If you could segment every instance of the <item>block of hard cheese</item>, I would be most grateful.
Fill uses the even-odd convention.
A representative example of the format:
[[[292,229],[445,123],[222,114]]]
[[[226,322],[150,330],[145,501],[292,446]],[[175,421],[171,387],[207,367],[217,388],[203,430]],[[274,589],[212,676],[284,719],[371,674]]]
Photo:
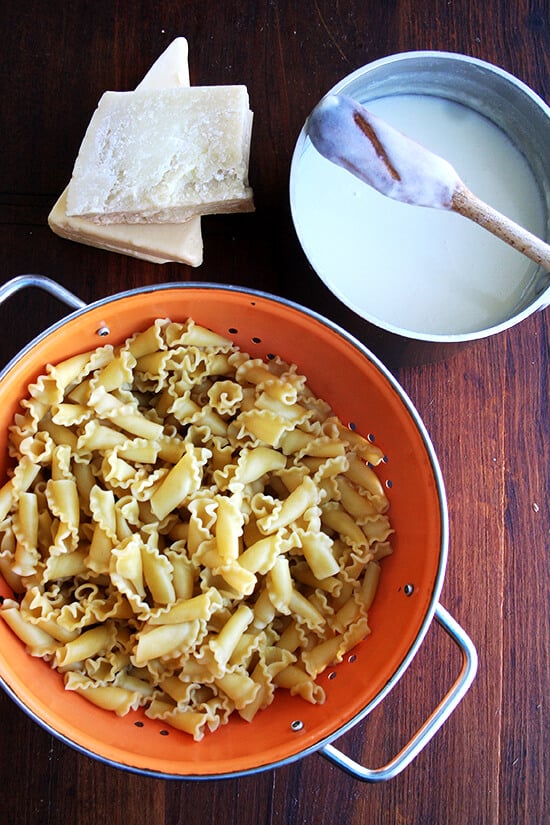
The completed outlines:
[[[198,267],[203,260],[203,248],[200,217],[194,217],[183,223],[174,225],[166,224],[135,225],[121,224],[103,225],[90,222],[78,217],[69,217],[66,212],[67,189],[65,189],[48,216],[48,223],[55,233],[67,239],[157,263],[178,262]],[[188,46],[185,38],[179,37],[170,44],[149,70],[137,88],[157,89],[189,85]]]
[[[249,211],[253,209],[252,191],[248,185],[248,173],[251,121],[247,88],[241,85],[226,85],[152,90],[142,89],[131,92],[106,92],[102,97],[90,123],[76,161],[67,196],[67,214],[102,223],[179,222],[194,215],[224,212]]]
[[[203,247],[200,217],[194,217],[180,224],[97,224],[81,218],[68,216],[66,210],[66,189],[54,206],[48,218],[48,222],[53,231],[64,238],[110,251],[117,252],[156,263],[179,262],[195,267],[202,263],[203,255]]]

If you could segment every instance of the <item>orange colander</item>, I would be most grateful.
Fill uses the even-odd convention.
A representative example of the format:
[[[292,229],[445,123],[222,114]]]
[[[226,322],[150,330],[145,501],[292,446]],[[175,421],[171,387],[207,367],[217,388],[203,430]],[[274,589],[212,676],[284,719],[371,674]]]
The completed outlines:
[[[168,284],[125,292],[87,305],[53,281],[39,276],[21,276],[0,287],[0,304],[16,290],[30,286],[43,288],[76,309],[29,344],[0,374],[0,430],[5,434],[29,385],[50,364],[106,343],[118,344],[160,316],[182,321],[188,317],[228,337],[253,356],[263,358],[273,353],[297,365],[317,396],[327,400],[341,420],[375,441],[388,457],[379,474],[389,493],[394,555],[384,560],[380,588],[368,618],[373,632],[343,662],[318,677],[328,696],[325,705],[312,705],[280,689],[273,704],[248,723],[237,717],[199,742],[136,711],[122,718],[92,705],[76,693],[64,691],[61,676],[41,659],[31,657],[4,622],[0,622],[0,678],[7,693],[36,721],[67,744],[109,764],[145,774],[170,778],[207,779],[241,775],[275,767],[317,751],[360,779],[370,781],[387,779],[404,769],[460,702],[475,676],[477,660],[475,649],[466,634],[438,602],[446,566],[448,535],[446,499],[440,469],[427,432],[414,407],[392,375],[361,343],[326,319],[296,304],[253,290],[209,284]],[[405,748],[387,765],[372,770],[359,765],[334,747],[331,742],[368,714],[392,688],[412,660],[434,617],[457,643],[463,658],[462,670],[440,704]],[[0,460],[0,474],[5,477],[8,463],[5,445]],[[0,580],[0,595],[12,596],[7,584]]]

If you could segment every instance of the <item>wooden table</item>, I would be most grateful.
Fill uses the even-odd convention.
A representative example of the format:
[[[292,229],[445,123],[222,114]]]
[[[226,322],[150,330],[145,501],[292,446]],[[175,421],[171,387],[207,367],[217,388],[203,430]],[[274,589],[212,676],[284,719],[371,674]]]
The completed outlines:
[[[51,276],[87,301],[131,288],[170,281],[212,281],[254,287],[293,299],[326,315],[356,335],[389,365],[416,405],[432,437],[446,481],[450,515],[450,555],[441,601],[473,637],[481,661],[474,685],[446,724],[410,767],[390,782],[373,785],[355,780],[318,755],[257,775],[211,782],[165,780],[126,773],[73,751],[34,723],[1,692],[0,819],[5,825],[76,823],[80,825],[114,825],[222,823],[349,823],[539,825],[549,813],[548,713],[550,628],[548,555],[550,518],[548,511],[549,425],[548,413],[550,313],[540,312],[505,333],[449,353],[445,359],[411,366],[400,344],[360,321],[327,292],[310,269],[294,234],[288,203],[289,163],[300,126],[315,103],[337,80],[369,61],[404,50],[439,49],[465,53],[503,66],[548,100],[550,71],[550,14],[545,3],[459,0],[314,2],[189,1],[44,3],[4,1],[1,6],[3,143],[0,163],[2,280],[30,271]],[[189,39],[192,84],[246,83],[255,114],[250,172],[257,213],[204,219],[205,258],[199,270],[173,264],[160,266],[61,240],[47,228],[47,213],[69,178],[78,147],[96,102],[105,89],[132,89],[171,40],[181,34]],[[373,767],[392,757],[435,705],[457,670],[457,657],[444,633],[433,627],[403,679],[369,718],[340,741],[341,748]],[[1,363],[61,315],[57,301],[37,291],[13,297],[2,309]]]

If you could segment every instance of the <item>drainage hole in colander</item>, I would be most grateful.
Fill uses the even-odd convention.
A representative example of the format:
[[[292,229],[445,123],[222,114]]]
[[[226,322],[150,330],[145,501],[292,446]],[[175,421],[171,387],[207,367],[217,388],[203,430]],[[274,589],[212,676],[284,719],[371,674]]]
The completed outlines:
[[[335,679],[337,675],[336,671],[331,671],[328,675],[328,679],[332,681],[333,680]]]
[[[253,343],[257,344],[261,343],[261,338],[255,336],[251,339]]]
[[[104,337],[110,334],[110,329],[107,325],[103,324],[96,330],[96,334],[99,336]]]
[[[140,728],[144,727],[144,723],[141,721],[138,721],[134,722],[134,724],[136,727]]]
[[[165,729],[161,729],[159,732],[161,736],[169,736],[169,731]]]
[[[233,327],[229,327],[231,328],[228,328],[228,332],[233,335],[237,334],[238,333],[238,329]]]
[[[348,662],[351,663],[355,663],[357,659],[357,658],[356,654],[351,654],[348,658]]]
[[[293,732],[297,732],[302,730],[304,726],[304,725],[303,721],[299,720],[293,720],[290,725],[290,727]]]
[[[414,586],[412,583],[408,583],[404,586],[403,591],[406,596],[410,596],[413,594],[414,590]]]
[[[391,489],[393,487],[393,483],[391,479],[387,479],[385,483],[386,487],[389,489]]]

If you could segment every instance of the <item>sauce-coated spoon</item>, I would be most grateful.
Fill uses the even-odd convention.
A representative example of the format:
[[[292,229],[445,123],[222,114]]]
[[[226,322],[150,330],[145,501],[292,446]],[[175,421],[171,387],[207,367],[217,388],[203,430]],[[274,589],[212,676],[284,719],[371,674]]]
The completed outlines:
[[[475,196],[464,184],[451,164],[401,133],[348,96],[331,94],[321,100],[308,118],[306,131],[317,151],[327,159],[344,168],[383,194],[396,200],[415,205],[446,209],[467,217],[540,265],[550,270],[550,245],[546,243]]]

